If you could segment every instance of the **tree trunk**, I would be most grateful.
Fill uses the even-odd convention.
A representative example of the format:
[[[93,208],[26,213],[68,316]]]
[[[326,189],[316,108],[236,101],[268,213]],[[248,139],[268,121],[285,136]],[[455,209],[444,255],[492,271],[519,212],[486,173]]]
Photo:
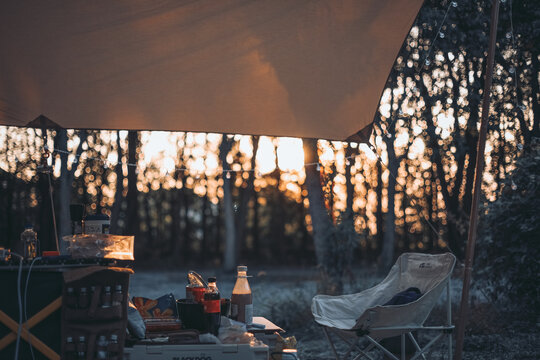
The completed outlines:
[[[182,216],[184,229],[181,232],[182,236],[181,249],[181,255],[184,263],[188,262],[190,255],[193,251],[191,246],[192,234],[192,225],[191,220],[189,216],[189,210],[191,206],[191,200],[186,187],[186,183],[184,180],[184,185],[181,190]]]
[[[185,171],[175,171],[174,175],[176,182],[180,181],[181,185],[181,189],[175,188],[171,190],[174,198],[171,205],[172,217],[172,233],[173,237],[172,252],[172,256],[179,261],[183,260],[184,253],[183,250],[183,244],[186,240],[186,235],[185,228],[183,228],[184,222],[182,217],[185,203],[185,198],[184,193],[186,189],[185,175]],[[184,134],[181,142],[183,145],[178,156],[178,167],[185,167],[184,154],[186,134]]]
[[[328,242],[333,229],[333,224],[325,206],[323,191],[321,186],[320,173],[315,166],[306,166],[305,170],[306,174],[306,187],[308,191],[309,209],[313,231],[313,236],[317,263],[321,271],[321,279],[318,291],[322,293],[335,294],[342,292],[342,280],[340,274],[334,274],[328,265],[329,250],[329,246]],[[305,163],[319,163],[317,140],[313,139],[303,139],[304,145]]]
[[[59,239],[72,233],[71,224],[70,208],[71,198],[71,188],[70,173],[67,168],[68,157],[67,150],[67,130],[63,129],[59,129],[55,138],[56,146],[61,151],[60,154],[60,164],[61,162],[60,171],[58,197],[58,217],[57,221],[58,225]],[[59,241],[60,250],[62,254],[66,251],[65,241]]]
[[[270,250],[273,257],[277,259],[283,259],[287,254],[289,244],[285,238],[285,214],[283,210],[286,206],[285,195],[280,191],[281,181],[281,172],[278,165],[276,163],[276,169],[269,176],[274,178],[276,181],[275,203],[270,208],[270,214],[271,212],[269,237],[272,242],[280,242],[280,246],[272,246]]]
[[[409,249],[411,241],[410,236],[410,230],[407,221],[407,208],[409,207],[408,198],[406,193],[406,189],[402,189],[403,191],[402,193],[401,210],[403,213],[403,242],[404,246],[402,246],[406,249]],[[407,183],[407,176],[405,176],[405,183]]]
[[[424,182],[424,196],[426,199],[426,204],[428,216],[427,215],[428,221],[433,221],[434,217],[434,199],[436,199],[436,187],[433,186],[433,175],[434,177],[433,164],[429,170],[430,175],[428,179],[424,179],[424,181],[430,181],[429,188]],[[425,243],[426,249],[432,251],[435,247],[436,240],[433,235],[434,235],[430,228],[425,230],[427,231],[423,231],[425,237],[427,238]]]
[[[222,137],[222,141],[220,147],[220,156],[223,172],[223,205],[225,229],[225,247],[223,267],[225,271],[234,271],[236,264],[236,242],[234,210],[233,205],[231,177],[227,170],[231,170],[227,160],[227,156],[232,147],[233,139],[228,139],[225,133]]]
[[[51,177],[51,183],[49,187],[48,173],[39,173],[39,180],[38,185],[41,201],[38,224],[39,222],[39,229],[33,228],[38,232],[38,236],[40,243],[41,251],[46,250],[56,250],[56,246],[52,216],[52,206],[49,191],[52,191],[52,174]]]
[[[209,237],[208,230],[208,223],[209,203],[207,191],[208,187],[208,180],[205,176],[206,182],[206,190],[203,196],[202,201],[201,218],[202,236],[201,243],[201,247],[203,251],[200,257],[201,263],[206,260],[204,252],[207,248],[209,254],[214,255],[210,250],[211,248],[208,241]]]
[[[254,188],[252,197],[253,203],[253,220],[251,232],[252,236],[253,252],[253,256],[257,259],[260,255],[260,245],[259,230],[260,232],[259,225],[259,212],[258,193]]]
[[[533,126],[532,130],[531,135],[535,137],[540,137],[540,91],[539,76],[540,62],[537,55],[533,53],[532,60],[532,70],[533,68],[531,79],[531,99],[533,114]]]
[[[388,201],[387,211],[384,222],[384,232],[382,249],[379,264],[379,271],[382,273],[386,273],[392,265],[394,256],[395,240],[395,203],[396,181],[395,177],[397,173],[398,164],[393,143],[394,135],[389,139],[385,137],[385,141],[388,155],[388,165],[387,167],[389,172],[387,194],[387,203]]]
[[[140,227],[138,209],[139,211],[137,181],[137,166],[128,166],[128,190],[126,198],[127,198],[127,221],[126,232],[127,234],[137,236],[140,232]],[[137,164],[138,138],[138,133],[135,131],[128,131],[128,164]],[[143,244],[139,241],[142,246]]]
[[[376,162],[377,180],[377,185],[375,190],[377,203],[376,208],[376,227],[377,231],[376,238],[376,244],[382,244],[383,240],[384,228],[383,230],[384,223],[384,219],[382,209],[382,191],[383,187],[382,180],[382,166],[379,160]]]
[[[111,226],[110,230],[111,234],[120,234],[120,228],[119,224],[120,214],[122,210],[123,190],[124,192],[123,181],[124,179],[122,167],[123,167],[123,162],[122,160],[123,156],[120,138],[120,133],[121,132],[117,131],[117,156],[118,158],[115,170],[116,176],[116,186],[114,202],[111,213]]]
[[[236,244],[236,258],[240,260],[242,251],[246,243],[247,221],[249,210],[249,205],[254,193],[254,187],[255,173],[254,171],[250,171],[246,180],[245,187],[242,188],[240,194],[240,198],[238,210],[236,218],[236,235],[237,239]],[[251,170],[254,170],[256,162],[255,160],[258,144],[259,136],[252,136],[252,143],[253,155],[250,162],[251,164]]]
[[[346,197],[347,195],[346,204],[346,214],[353,214],[354,192],[354,186],[352,182],[351,167],[354,162],[353,158],[349,159],[353,154],[353,150],[350,144],[346,146],[345,153],[346,160],[345,169],[346,191]]]

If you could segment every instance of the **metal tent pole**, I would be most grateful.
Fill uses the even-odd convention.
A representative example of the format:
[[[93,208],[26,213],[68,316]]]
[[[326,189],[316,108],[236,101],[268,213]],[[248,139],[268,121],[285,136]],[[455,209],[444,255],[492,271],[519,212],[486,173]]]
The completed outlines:
[[[468,310],[469,298],[469,291],[474,253],[477,232],[478,218],[478,202],[480,193],[485,161],[485,148],[491,92],[494,62],[494,55],[496,44],[496,38],[500,0],[492,0],[490,32],[490,36],[484,86],[482,106],[481,124],[478,142],[476,165],[473,189],[473,194],[470,215],[470,221],[466,251],[466,255],[461,302],[460,311],[457,326],[455,360],[461,360],[464,338],[464,334]]]

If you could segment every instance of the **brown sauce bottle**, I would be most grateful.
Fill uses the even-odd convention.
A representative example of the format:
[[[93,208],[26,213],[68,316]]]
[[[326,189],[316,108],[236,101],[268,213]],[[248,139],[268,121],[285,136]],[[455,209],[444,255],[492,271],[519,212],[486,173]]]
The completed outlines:
[[[250,287],[247,278],[247,266],[237,266],[237,279],[231,297],[231,318],[240,322],[246,323],[247,325],[251,325],[253,320],[253,309],[251,288]]]

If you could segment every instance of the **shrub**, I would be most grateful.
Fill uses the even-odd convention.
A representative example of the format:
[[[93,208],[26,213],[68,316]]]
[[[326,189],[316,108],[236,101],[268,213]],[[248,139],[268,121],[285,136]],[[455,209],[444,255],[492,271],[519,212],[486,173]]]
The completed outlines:
[[[516,168],[505,181],[503,189],[498,199],[485,207],[481,218],[477,256],[476,276],[482,291],[492,300],[534,311],[540,308],[540,243],[540,196],[538,182],[540,175],[540,139],[534,137],[531,145],[516,162]]]

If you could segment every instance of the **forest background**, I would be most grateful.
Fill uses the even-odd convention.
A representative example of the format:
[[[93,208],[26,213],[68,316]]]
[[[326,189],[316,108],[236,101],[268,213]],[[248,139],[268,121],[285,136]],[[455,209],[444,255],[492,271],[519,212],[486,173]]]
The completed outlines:
[[[138,265],[212,266],[232,270],[237,263],[270,265],[319,266],[328,277],[338,279],[338,292],[341,279],[352,264],[375,264],[385,272],[402,251],[438,252],[450,251],[463,260],[471,202],[489,27],[488,1],[426,1],[398,56],[383,93],[369,144],[363,144],[252,136],[172,132],[68,130],[0,127],[0,246],[19,249],[19,235],[27,222],[35,225],[43,250],[55,249],[47,173],[38,170],[45,152],[51,152],[46,161],[52,168],[53,198],[59,236],[71,234],[69,204],[84,204],[88,214],[107,213],[111,218],[111,233],[135,235],[135,257]],[[540,109],[539,71],[540,67],[540,3],[532,1],[504,1],[500,13],[482,199],[486,206],[498,200],[505,192],[519,193],[524,187],[512,178],[517,159],[529,153],[535,138],[539,137]]]

